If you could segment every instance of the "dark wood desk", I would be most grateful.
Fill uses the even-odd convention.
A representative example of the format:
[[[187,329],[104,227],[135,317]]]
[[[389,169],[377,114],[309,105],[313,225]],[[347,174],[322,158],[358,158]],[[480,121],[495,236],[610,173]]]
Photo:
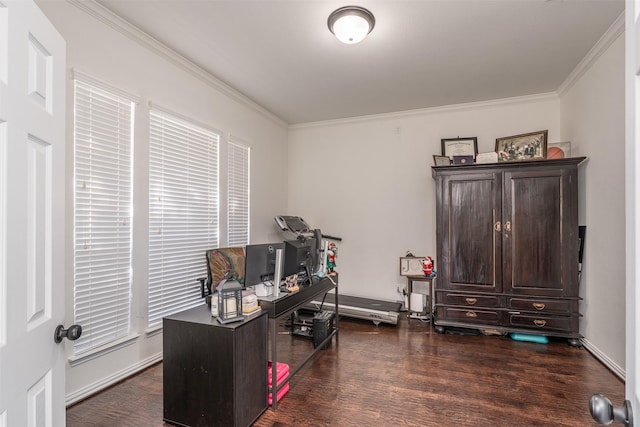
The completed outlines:
[[[338,343],[338,291],[337,287],[338,279],[338,275],[332,276],[325,276],[318,283],[301,287],[299,291],[295,293],[282,293],[277,297],[259,297],[259,303],[263,311],[267,312],[269,317],[271,338],[271,360],[277,362],[277,319],[281,317],[289,314],[308,303],[319,296],[335,289],[335,308],[334,329],[297,367],[290,367],[288,376],[282,381],[280,386],[277,385],[277,378],[276,363],[272,363],[271,382],[272,386],[269,390],[273,396],[277,396],[277,391],[294,375],[319,351],[335,336]],[[277,399],[273,399],[272,406],[273,411],[277,409]]]
[[[250,426],[267,408],[267,355],[268,351],[267,338],[268,317],[266,312],[255,313],[239,322],[222,325],[213,317],[207,304],[163,318],[163,420],[169,423],[182,426]]]

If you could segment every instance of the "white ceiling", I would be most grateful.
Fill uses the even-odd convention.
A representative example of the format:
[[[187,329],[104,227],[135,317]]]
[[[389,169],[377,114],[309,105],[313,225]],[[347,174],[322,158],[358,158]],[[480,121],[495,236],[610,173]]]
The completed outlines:
[[[260,105],[289,124],[296,124],[551,92],[555,91],[624,10],[624,0],[363,0],[352,3],[368,8],[376,17],[375,29],[358,45],[343,45],[327,29],[327,17],[333,10],[353,2],[329,0],[97,0],[101,4]]]

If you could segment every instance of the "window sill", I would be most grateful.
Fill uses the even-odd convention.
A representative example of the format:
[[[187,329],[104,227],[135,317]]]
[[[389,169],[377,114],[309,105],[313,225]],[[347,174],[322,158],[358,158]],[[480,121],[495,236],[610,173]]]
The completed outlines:
[[[151,337],[162,333],[163,331],[163,327],[164,326],[160,325],[148,329],[145,331],[146,337]]]

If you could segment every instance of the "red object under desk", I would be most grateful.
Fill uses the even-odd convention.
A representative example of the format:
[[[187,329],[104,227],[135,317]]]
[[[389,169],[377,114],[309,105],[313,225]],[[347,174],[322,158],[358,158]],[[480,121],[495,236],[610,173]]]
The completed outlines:
[[[289,372],[289,365],[284,363],[276,362],[276,382],[277,386],[280,386],[284,379],[288,376]],[[276,394],[277,401],[280,401],[283,396],[288,392],[289,388],[289,383],[287,382]],[[272,363],[270,360],[268,363],[268,370],[267,374],[268,378],[268,387],[271,388],[272,386],[272,380],[271,375]],[[272,394],[270,391],[268,394],[268,404],[272,405],[273,401]]]

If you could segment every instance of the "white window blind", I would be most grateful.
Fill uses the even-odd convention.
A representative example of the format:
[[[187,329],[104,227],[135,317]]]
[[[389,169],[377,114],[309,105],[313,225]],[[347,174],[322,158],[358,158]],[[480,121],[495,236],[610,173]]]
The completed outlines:
[[[219,134],[154,108],[150,113],[150,141],[149,190],[150,194],[149,217],[149,273],[148,320],[149,328],[161,327],[162,317],[202,304],[198,279],[207,275],[205,252],[209,249],[217,248],[219,243],[219,207],[218,166]]]
[[[228,145],[228,243],[230,247],[249,245],[249,195],[250,173],[250,148],[242,144],[232,141],[231,140]]]
[[[131,287],[131,266],[132,166],[133,125],[135,102],[114,90],[90,80],[76,76],[74,80],[75,95],[74,124],[74,312],[75,322],[83,327],[82,336],[74,342],[74,353],[78,354],[128,336],[130,327]]]

